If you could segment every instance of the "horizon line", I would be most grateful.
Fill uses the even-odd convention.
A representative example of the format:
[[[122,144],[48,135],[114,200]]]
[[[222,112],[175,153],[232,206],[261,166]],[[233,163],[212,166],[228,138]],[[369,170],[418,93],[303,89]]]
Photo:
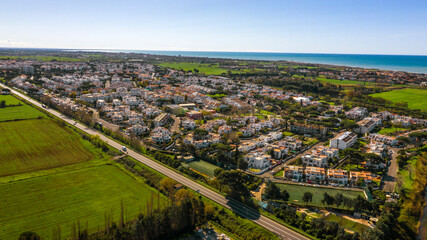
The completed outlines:
[[[193,52],[226,53],[261,53],[284,54],[308,54],[331,55],[362,55],[397,56],[404,56],[427,57],[427,54],[400,54],[378,53],[330,53],[298,52],[286,52],[264,51],[231,51],[223,50],[219,51],[213,50],[159,50],[137,49],[108,49],[102,48],[98,49],[90,48],[54,48],[32,47],[0,47],[0,49],[14,49],[37,50],[48,50],[83,51],[96,51],[100,52],[111,51],[144,51],[167,52]]]

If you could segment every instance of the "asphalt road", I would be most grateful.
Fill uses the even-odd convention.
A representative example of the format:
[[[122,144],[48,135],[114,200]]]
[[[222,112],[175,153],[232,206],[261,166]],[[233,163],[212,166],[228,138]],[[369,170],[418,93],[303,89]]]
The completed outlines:
[[[144,164],[180,183],[198,192],[202,195],[235,212],[242,217],[249,219],[279,236],[281,239],[300,240],[308,238],[264,216],[260,215],[260,213],[252,209],[247,207],[243,204],[234,200],[230,200],[221,195],[166,167],[128,148],[128,155],[134,158]],[[21,93],[2,84],[0,84],[1,87],[11,89],[14,94],[49,112],[50,113],[89,134],[94,135],[99,135],[102,140],[118,150],[122,150],[122,144],[119,143],[108,138],[101,133],[88,127],[74,121],[74,120],[64,116],[60,113],[52,109],[44,109],[41,103],[29,98]]]

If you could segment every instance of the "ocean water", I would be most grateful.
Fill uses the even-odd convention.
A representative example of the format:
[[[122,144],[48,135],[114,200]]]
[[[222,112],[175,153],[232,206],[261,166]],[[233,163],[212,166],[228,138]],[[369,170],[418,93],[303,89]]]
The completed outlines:
[[[283,60],[306,63],[314,63],[358,67],[388,70],[404,71],[418,73],[423,73],[427,74],[427,56],[413,55],[379,55],[357,54],[328,54],[294,53],[273,53],[251,52],[219,52],[197,51],[166,51],[132,50],[85,50],[88,51],[123,52],[132,53],[142,53],[160,55],[198,57],[220,58],[252,60]]]

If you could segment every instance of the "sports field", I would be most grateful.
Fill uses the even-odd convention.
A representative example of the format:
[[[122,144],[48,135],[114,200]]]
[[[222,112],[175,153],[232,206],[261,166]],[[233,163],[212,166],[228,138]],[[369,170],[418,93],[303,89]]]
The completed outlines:
[[[408,103],[408,107],[412,109],[420,109],[426,111],[427,111],[427,90],[423,89],[413,89],[407,88],[405,89],[395,90],[387,92],[378,93],[372,94],[369,96],[383,98],[387,100],[389,100],[393,102],[406,102]]]
[[[118,223],[120,215],[121,201],[123,201],[125,208],[125,219],[131,219],[137,215],[141,209],[146,209],[148,202],[154,202],[153,208],[165,206],[166,201],[164,197],[146,185],[137,181],[127,174],[114,166],[108,165],[101,166],[39,177],[0,185],[0,239],[4,240],[13,239],[18,239],[19,234],[25,231],[35,231],[44,239],[51,239],[54,227],[60,226],[62,239],[70,236],[72,224],[79,221],[83,227],[87,222],[89,232],[104,228],[104,214],[112,215],[114,222]]]
[[[90,151],[94,147],[89,143],[83,141],[76,133],[72,133],[71,130],[66,129],[49,119],[33,119],[20,121],[2,122],[0,124],[0,176],[10,175],[32,171],[46,169],[86,161],[94,158],[94,154]]]
[[[5,121],[19,119],[31,119],[40,117],[44,117],[47,116],[35,108],[32,107],[20,101],[14,97],[10,95],[0,95],[0,102],[2,101],[6,101],[6,106],[9,105],[15,105],[20,103],[23,105],[21,106],[16,106],[10,107],[0,108],[0,121]]]
[[[362,191],[343,190],[339,189],[331,188],[318,187],[308,186],[296,184],[276,184],[281,190],[286,189],[290,196],[290,202],[300,204],[304,204],[302,197],[305,192],[312,192],[313,196],[312,202],[308,205],[319,206],[323,206],[321,200],[323,199],[323,195],[326,191],[330,195],[334,196],[338,193],[340,193],[344,196],[350,198],[355,198],[359,195],[365,197]]]
[[[195,170],[211,177],[215,176],[214,175],[214,170],[218,168],[218,167],[214,165],[204,161],[199,160],[201,161],[194,161],[187,164],[191,167],[191,168]]]

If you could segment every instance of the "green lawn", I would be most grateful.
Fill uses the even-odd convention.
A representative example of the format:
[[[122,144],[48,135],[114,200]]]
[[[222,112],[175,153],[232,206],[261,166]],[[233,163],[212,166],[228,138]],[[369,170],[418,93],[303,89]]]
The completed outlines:
[[[187,164],[193,169],[208,176],[213,177],[214,175],[214,170],[218,168],[218,167],[210,163],[200,160],[198,161],[194,161]]]
[[[412,186],[414,181],[415,175],[415,167],[417,159],[417,157],[412,157],[408,162],[404,169],[399,169],[398,173],[399,177],[402,182],[402,186],[405,190],[409,191],[412,190]]]
[[[388,135],[397,131],[404,131],[408,129],[402,128],[390,127],[392,128],[384,128],[382,129],[378,132],[379,134]]]
[[[322,82],[327,82],[332,84],[343,85],[362,85],[365,83],[362,81],[357,81],[347,80],[329,79],[322,77],[315,78]],[[366,82],[366,85],[374,85],[375,83],[370,82]]]
[[[84,226],[87,222],[89,231],[95,231],[99,228],[104,229],[104,214],[112,215],[113,221],[119,222],[121,200],[124,204],[126,220],[136,216],[141,209],[146,209],[147,201],[153,200],[155,209],[158,203],[164,206],[166,201],[164,197],[158,194],[146,185],[139,182],[124,172],[114,166],[106,165],[96,167],[50,175],[4,184],[0,184],[0,196],[2,196],[0,203],[0,240],[18,239],[19,234],[25,231],[35,231],[45,239],[52,239],[53,228],[59,225],[61,230],[61,238],[70,238],[71,226],[78,221]]]
[[[276,185],[282,190],[285,188],[290,195],[290,202],[298,204],[305,204],[302,200],[303,194],[306,192],[312,192],[313,196],[312,202],[308,205],[319,206],[323,206],[321,201],[325,192],[333,196],[335,196],[338,192],[349,198],[355,198],[359,195],[365,197],[362,191],[343,190],[339,189],[319,187],[307,186],[296,184],[283,184],[281,183]]]
[[[204,73],[207,75],[220,75],[223,73],[227,73],[227,69],[219,68],[219,64],[201,64],[197,63],[179,62],[165,62],[159,64],[160,66],[167,67],[175,69],[180,70],[182,69],[186,71],[191,70],[194,72],[194,69],[198,69],[200,73]]]
[[[17,106],[2,108],[0,108],[0,121],[5,121],[19,119],[31,119],[40,117],[44,117],[47,116],[35,108],[20,101],[14,97],[10,95],[0,95],[0,102],[2,101],[6,101],[6,106],[11,105],[20,104],[21,102],[22,106]]]
[[[81,139],[80,136],[70,130],[60,126],[56,123],[49,119],[35,119],[31,120],[4,122],[0,122],[0,176],[10,175],[38,170],[42,170],[75,163],[87,161],[94,158],[95,149],[90,143]]]
[[[283,169],[274,174],[275,177],[283,177],[284,173],[284,170]]]
[[[406,102],[408,103],[408,107],[412,109],[420,109],[426,111],[427,111],[427,90],[423,89],[413,89],[407,88],[405,89],[395,90],[387,92],[378,93],[372,94],[369,96],[383,98],[387,100],[389,100],[393,102]]]
[[[348,219],[338,216],[337,216],[333,214],[329,214],[325,219],[325,220],[339,223],[339,225],[343,228],[354,232],[358,232],[360,233],[369,229],[370,229],[370,227],[360,223],[352,221]]]

